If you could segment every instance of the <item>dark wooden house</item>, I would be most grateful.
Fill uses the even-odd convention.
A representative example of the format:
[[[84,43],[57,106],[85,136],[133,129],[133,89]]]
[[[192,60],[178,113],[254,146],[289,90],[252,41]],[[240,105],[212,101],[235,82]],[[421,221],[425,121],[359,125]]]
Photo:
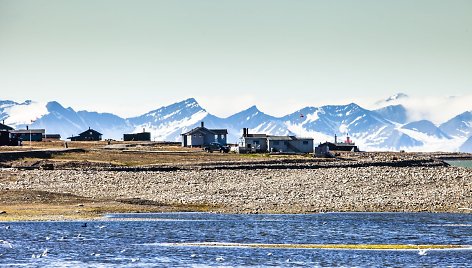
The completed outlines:
[[[15,129],[11,127],[4,124],[4,120],[3,123],[0,123],[0,146],[15,146],[20,145],[20,144],[17,137],[10,132],[14,130]]]
[[[89,126],[89,129],[81,133],[77,136],[67,137],[72,141],[98,141],[102,140],[102,135],[104,135],[97,131],[92,129]]]
[[[4,130],[0,130],[0,146],[16,146],[21,145],[21,143],[16,136],[12,135],[9,131]]]
[[[355,144],[350,138],[348,135],[345,142],[339,142],[337,141],[337,137],[335,134],[335,141],[334,143],[330,142],[320,143],[315,149],[315,156],[319,156],[321,157],[326,156],[330,156],[333,154],[329,152],[331,151],[344,151],[359,152],[359,148]]]
[[[9,126],[4,124],[4,120],[3,123],[0,123],[0,131],[10,131],[15,129]]]
[[[138,133],[128,134],[124,134],[123,139],[125,141],[151,141],[151,133],[149,132],[145,132],[144,128],[143,131],[144,132]]]
[[[18,139],[18,140],[27,141],[41,141],[43,140],[43,136],[45,133],[45,129],[30,129],[27,125],[27,129],[15,130],[10,131],[11,135]]]

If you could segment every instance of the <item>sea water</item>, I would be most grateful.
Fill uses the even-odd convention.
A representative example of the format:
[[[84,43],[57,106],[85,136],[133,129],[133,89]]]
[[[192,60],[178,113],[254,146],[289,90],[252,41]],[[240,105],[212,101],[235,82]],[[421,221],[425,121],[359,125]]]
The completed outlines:
[[[446,162],[451,165],[454,166],[470,168],[472,168],[472,160],[447,160]]]
[[[0,267],[220,267],[354,267],[416,267],[464,267],[472,265],[472,248],[465,245],[472,245],[472,214],[396,213],[337,213],[270,215],[250,215],[195,213],[157,213],[153,214],[114,214],[97,221],[35,222],[0,222]],[[441,244],[466,246],[460,249],[420,250],[412,249],[406,250],[390,249],[382,250],[298,248],[306,244],[336,245],[385,244],[398,245]],[[287,247],[269,248],[256,245],[292,244],[293,248]]]

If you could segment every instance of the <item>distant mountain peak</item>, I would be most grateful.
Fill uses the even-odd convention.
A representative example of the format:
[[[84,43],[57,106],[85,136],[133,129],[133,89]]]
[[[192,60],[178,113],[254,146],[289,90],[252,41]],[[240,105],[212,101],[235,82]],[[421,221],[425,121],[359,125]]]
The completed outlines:
[[[389,102],[398,100],[400,99],[404,99],[410,97],[406,94],[402,93],[397,93],[389,97],[385,100],[385,102]]]
[[[260,111],[256,105],[254,105],[250,107],[243,111],[250,112],[260,112]]]
[[[407,94],[403,93],[397,93],[393,95],[392,95],[387,98],[383,100],[380,100],[375,103],[377,105],[391,105],[396,103],[399,101],[404,100],[409,98],[409,96]]]

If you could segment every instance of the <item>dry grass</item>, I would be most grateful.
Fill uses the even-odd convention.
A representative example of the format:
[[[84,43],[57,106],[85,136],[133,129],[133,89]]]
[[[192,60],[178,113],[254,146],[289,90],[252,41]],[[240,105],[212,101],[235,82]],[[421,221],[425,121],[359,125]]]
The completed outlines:
[[[220,162],[235,161],[247,161],[256,160],[273,159],[274,157],[267,154],[248,154],[220,153],[216,152],[212,153],[207,153],[198,148],[186,148],[174,145],[170,145],[154,142],[113,142],[110,149],[106,141],[100,141],[98,142],[67,142],[69,148],[78,148],[86,150],[84,153],[70,153],[53,155],[49,160],[66,162],[75,161],[98,163],[105,163],[120,166],[161,165],[179,165]],[[40,149],[64,148],[64,141],[49,141],[45,142],[33,142],[33,147],[26,146],[18,147],[0,147],[4,151]],[[30,158],[28,159],[19,160],[16,162],[33,162],[41,159],[37,159]],[[274,156],[285,158],[300,158],[300,156]]]
[[[133,152],[105,150],[96,150],[83,153],[64,154],[53,156],[51,160],[60,161],[84,161],[100,163],[109,163],[115,165],[131,166],[164,164],[173,165],[179,164],[183,165],[201,163],[229,161],[246,161],[252,159],[260,159],[267,158],[262,155],[258,157],[254,157],[250,158],[244,155],[230,154],[197,152],[191,153],[176,153],[154,152],[149,151],[145,152]]]

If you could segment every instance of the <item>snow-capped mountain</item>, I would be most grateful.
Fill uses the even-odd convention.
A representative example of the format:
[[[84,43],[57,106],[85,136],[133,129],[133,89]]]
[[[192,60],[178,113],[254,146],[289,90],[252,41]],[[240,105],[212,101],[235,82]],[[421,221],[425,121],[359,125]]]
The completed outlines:
[[[200,106],[195,99],[191,98],[186,100],[154,110],[140,116],[127,119],[127,122],[134,127],[134,132],[140,132],[144,129],[151,132],[151,140],[161,140],[178,141],[180,134],[199,124],[209,113]]]
[[[126,133],[132,131],[133,129],[124,119],[109,113],[102,113],[83,111],[76,112],[71,108],[65,108],[57,102],[53,101],[48,103],[43,107],[38,103],[30,102],[30,106],[41,106],[41,110],[46,111],[40,116],[37,114],[25,114],[25,119],[13,125],[16,128],[26,128],[27,125],[32,128],[42,128],[46,129],[46,133],[59,133],[63,139],[64,139],[73,135],[77,135],[90,127],[102,133],[106,138],[118,138],[122,137],[122,133]],[[7,118],[6,123],[10,121],[14,116]]]
[[[472,133],[472,113],[467,111],[438,126],[427,120],[408,122],[408,110],[402,105],[388,105],[376,110],[368,110],[354,103],[343,105],[329,105],[318,107],[306,107],[283,117],[275,117],[264,113],[254,106],[226,118],[221,118],[208,113],[195,99],[191,98],[149,112],[137,117],[124,118],[108,113],[101,113],[85,111],[76,111],[71,108],[65,108],[57,102],[41,103],[30,101],[19,103],[11,101],[0,101],[0,120],[16,128],[23,128],[27,125],[33,128],[45,128],[47,133],[60,133],[63,139],[79,133],[90,127],[104,134],[104,138],[121,139],[124,133],[150,131],[153,140],[180,141],[180,134],[190,130],[204,122],[207,128],[228,128],[228,142],[238,142],[243,128],[249,128],[249,133],[263,133],[275,135],[294,135],[314,138],[316,142],[333,141],[335,133],[341,141],[347,134],[364,150],[441,150],[452,151],[457,150]],[[387,99],[389,103],[400,98],[408,98],[403,93],[398,96]]]
[[[472,136],[470,137],[463,143],[459,149],[459,151],[464,152],[472,153]]]
[[[255,105],[249,108],[224,119],[225,123],[225,127],[234,132],[236,132],[238,137],[241,136],[242,128],[249,128],[251,133],[271,133],[274,135],[294,135],[294,133],[287,129],[285,125],[280,119],[266,114],[260,111]]]
[[[409,98],[410,97],[406,94],[402,93],[397,93],[383,100],[380,100],[376,102],[377,105],[381,105],[381,106],[398,104],[400,102]]]
[[[390,105],[385,107],[375,110],[381,117],[395,123],[403,124],[407,123],[407,112],[406,108],[402,105]]]
[[[468,111],[458,115],[444,123],[439,126],[440,129],[444,132],[451,136],[456,137],[466,138],[472,135],[472,112]]]
[[[361,147],[368,148],[374,148],[397,149],[404,147],[418,146],[422,143],[417,141],[398,131],[393,123],[383,117],[376,112],[367,110],[354,103],[346,105],[340,105],[334,106],[330,105],[317,108],[315,107],[307,107],[292,114],[282,118],[289,129],[296,133],[303,133],[314,138],[322,141],[327,140],[333,140],[333,135],[351,135]]]
[[[407,130],[411,130],[422,133],[435,138],[442,139],[452,139],[438,127],[436,126],[431,122],[427,120],[419,120],[421,121],[417,121],[409,123],[403,126],[402,125],[402,129]]]

